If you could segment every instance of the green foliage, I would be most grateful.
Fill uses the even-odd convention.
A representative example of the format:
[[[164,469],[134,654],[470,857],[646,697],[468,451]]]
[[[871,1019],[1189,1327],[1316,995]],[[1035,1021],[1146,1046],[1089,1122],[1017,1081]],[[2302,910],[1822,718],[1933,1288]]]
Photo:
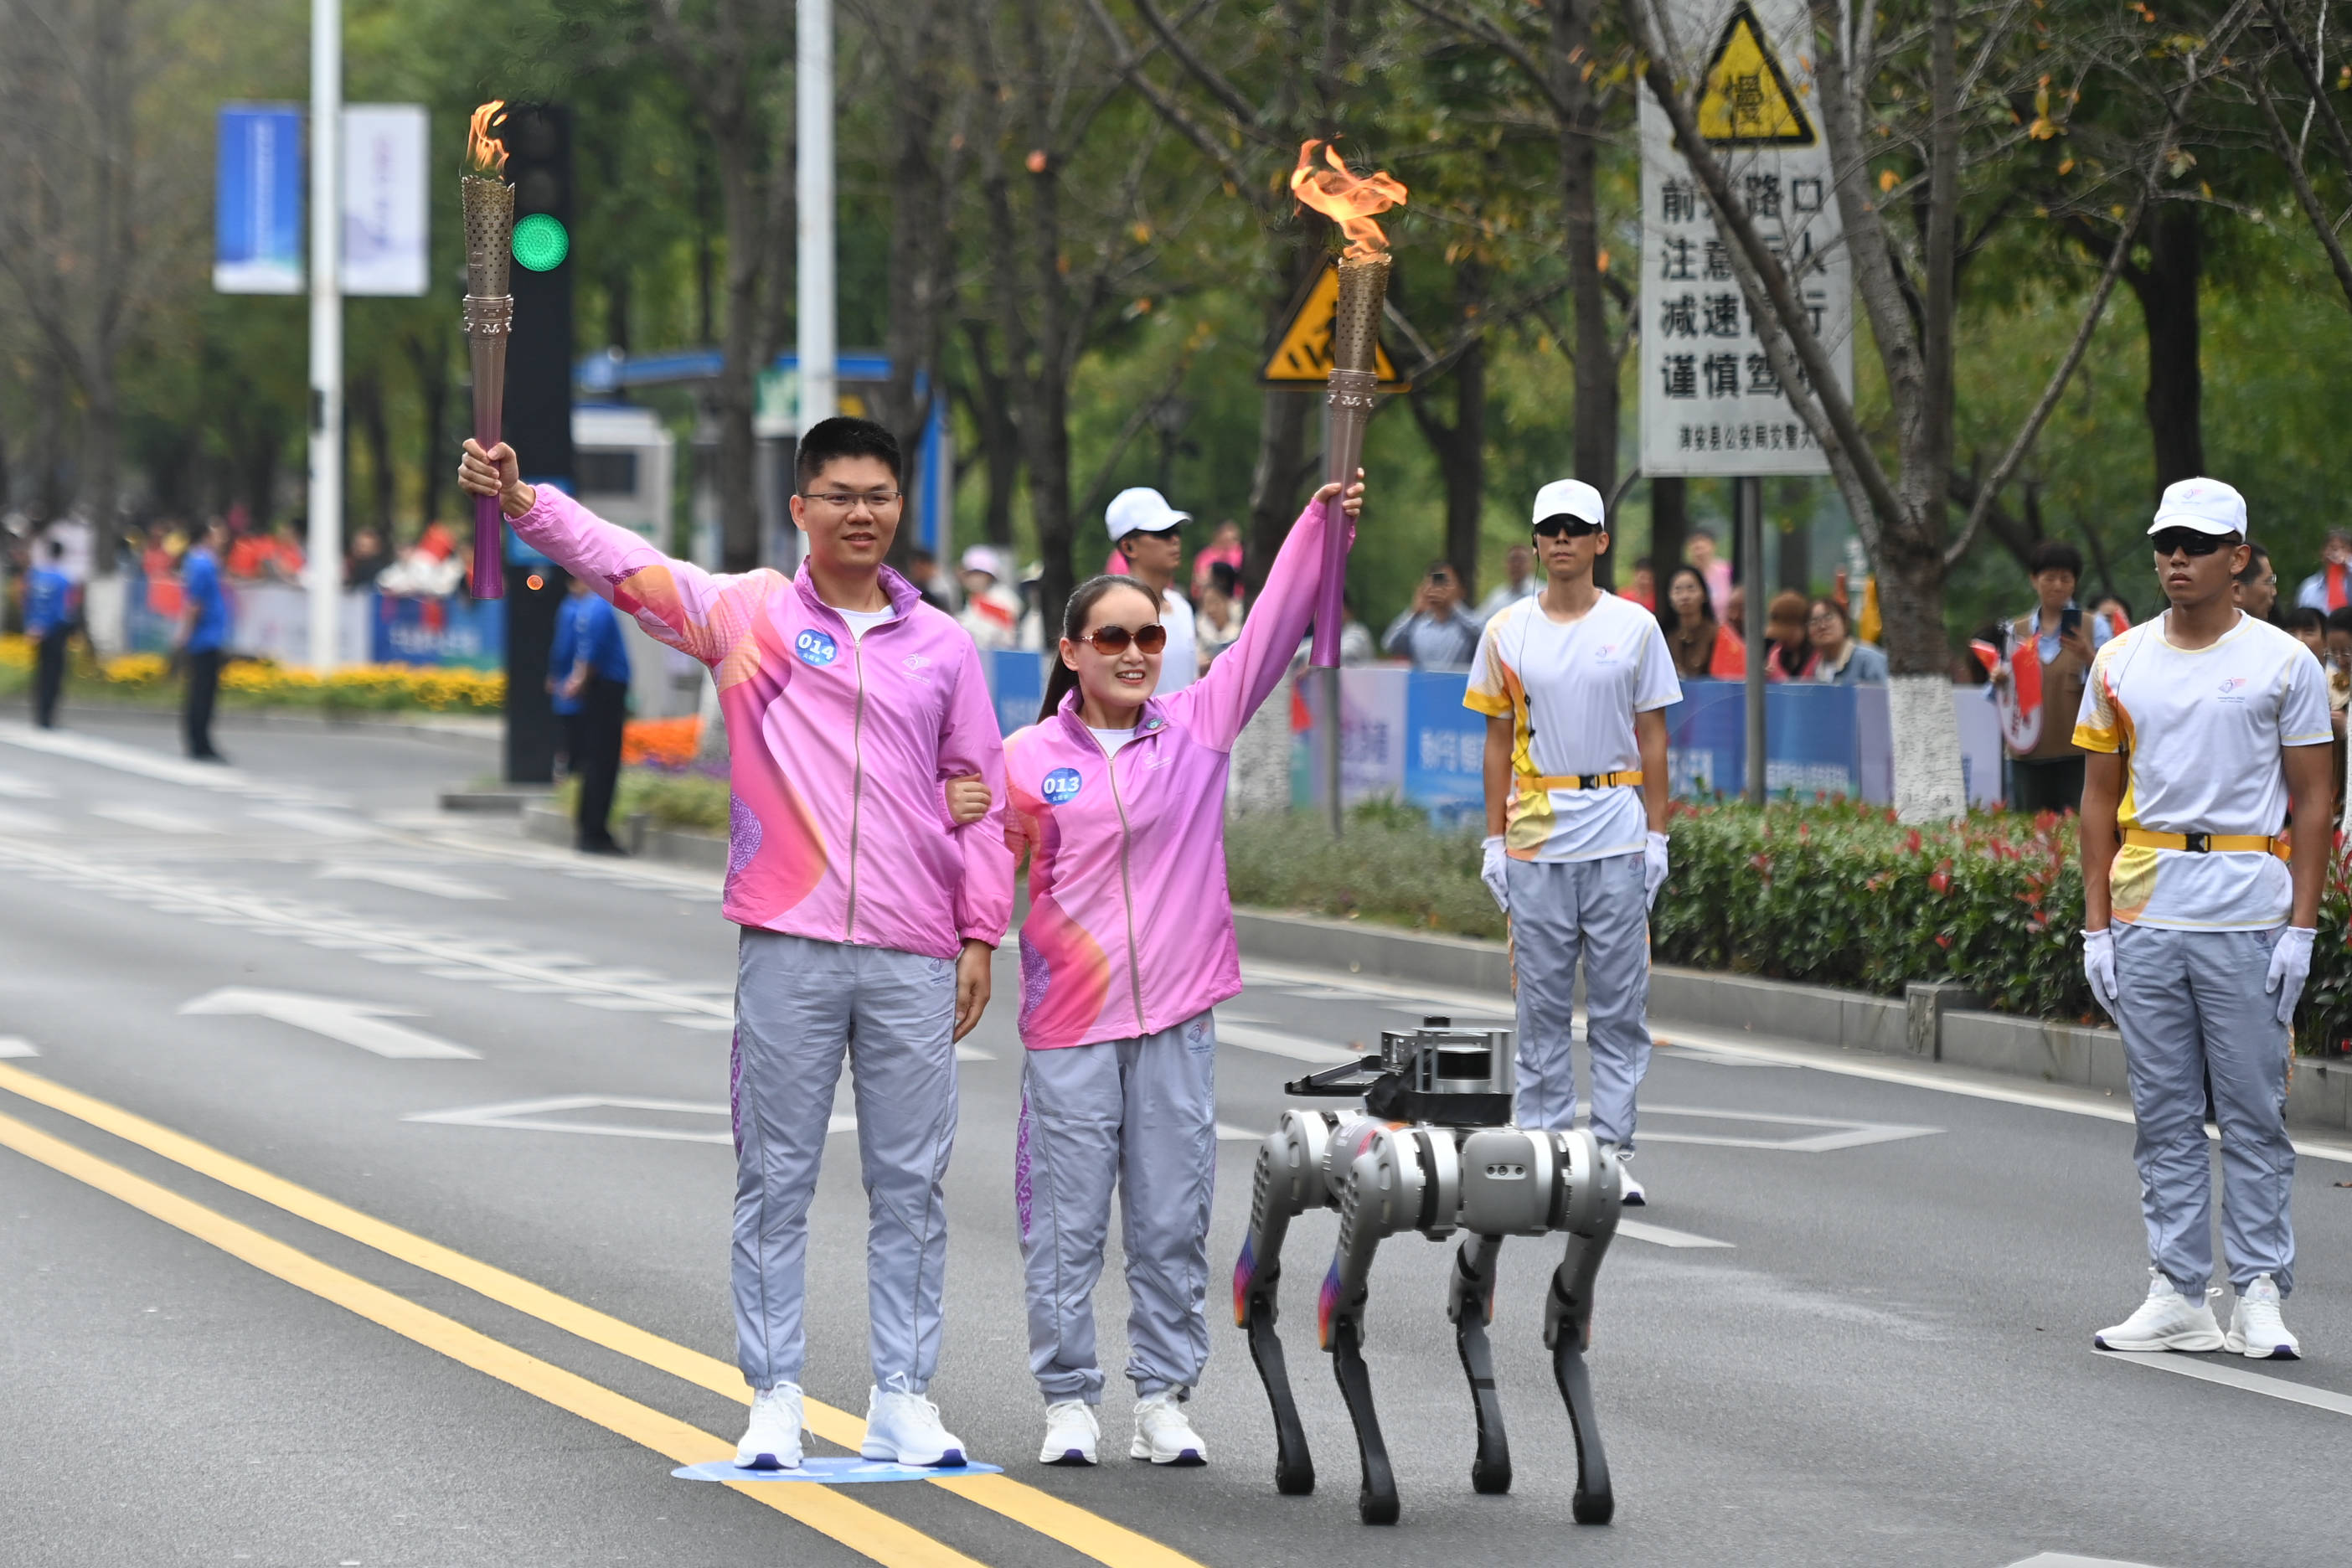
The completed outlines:
[[[1481,829],[1433,830],[1420,814],[1401,807],[1357,807],[1343,837],[1333,838],[1320,821],[1306,815],[1267,814],[1238,817],[1226,825],[1227,882],[1234,903],[1286,909],[1499,939],[1504,933],[1503,919],[1477,877]]]
[[[643,813],[656,826],[684,830],[724,834],[729,830],[730,791],[726,780],[693,773],[680,773],[648,768],[624,768],[615,793],[615,816],[622,819]],[[576,807],[577,780],[567,780],[557,791],[558,803],[568,816]]]

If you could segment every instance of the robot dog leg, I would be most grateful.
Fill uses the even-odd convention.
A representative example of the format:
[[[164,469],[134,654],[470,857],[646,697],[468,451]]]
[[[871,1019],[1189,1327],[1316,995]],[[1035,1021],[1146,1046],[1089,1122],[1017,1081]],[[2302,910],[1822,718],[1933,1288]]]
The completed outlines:
[[[1453,1138],[1442,1130],[1378,1126],[1351,1163],[1339,1204],[1341,1217],[1338,1246],[1319,1301],[1318,1322],[1321,1345],[1332,1354],[1334,1368],[1359,1443],[1361,1469],[1359,1513],[1365,1523],[1394,1523],[1399,1516],[1400,1503],[1361,1351],[1370,1268],[1381,1241],[1402,1229],[1430,1226],[1435,1216],[1441,1189],[1457,1185]],[[1444,1203],[1443,1235],[1453,1229],[1452,1202]]]
[[[1489,1235],[1466,1238],[1457,1252],[1448,1295],[1447,1314],[1455,1326],[1457,1351],[1471,1389],[1477,1427],[1477,1448],[1472,1468],[1473,1489],[1483,1495],[1507,1493],[1512,1481],[1512,1468],[1496,1387],[1492,1352],[1486,1331],[1492,1321],[1496,1269],[1502,1237]]]
[[[1568,1233],[1563,1258],[1553,1276],[1546,1308],[1545,1342],[1553,1353],[1555,1379],[1567,1405],[1579,1458],[1579,1479],[1570,1507],[1578,1523],[1607,1523],[1613,1515],[1613,1497],[1583,1353],[1590,1347],[1595,1284],[1601,1261],[1618,1226],[1622,1200],[1621,1174],[1614,1157],[1601,1148],[1586,1130],[1551,1134],[1559,1144],[1564,1177],[1554,1226]]]

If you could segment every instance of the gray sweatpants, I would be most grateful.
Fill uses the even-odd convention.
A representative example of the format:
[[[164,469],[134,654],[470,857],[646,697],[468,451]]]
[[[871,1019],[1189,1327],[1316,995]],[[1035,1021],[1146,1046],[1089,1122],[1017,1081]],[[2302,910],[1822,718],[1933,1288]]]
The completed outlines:
[[[1591,1132],[1630,1152],[1634,1145],[1636,1093],[1651,1059],[1652,1039],[1646,1019],[1650,959],[1643,855],[1635,853],[1579,862],[1507,861],[1518,1031],[1515,1116],[1521,1127],[1562,1130],[1573,1126],[1577,1101],[1571,1051],[1573,996],[1580,956],[1585,975]]]
[[[803,1310],[808,1222],[844,1051],[851,1062],[863,1182],[869,1203],[867,1258],[871,1366],[877,1387],[920,1394],[934,1373],[940,1342],[946,1231],[942,1183],[951,1150],[959,1104],[952,1038],[956,981],[952,961],[882,948],[827,942],[748,928],[741,931],[730,1098],[739,1169],[732,1237],[732,1275],[740,1370],[755,1389],[800,1381],[805,1357]]]
[[[1172,1389],[1182,1395],[1198,1384],[1210,1349],[1206,1313],[1207,1244],[1215,1169],[1213,1015],[1205,1012],[1182,1024],[1147,1037],[1024,1053],[1024,1092],[1015,1156],[1015,1192],[1026,1282],[1032,1368],[1045,1400],[1099,1404],[1104,1379],[1097,1363],[1092,1295],[1104,1264],[1113,1181],[1118,1185],[1129,1309],[1128,1374],[1140,1396]]]
[[[2212,1276],[2210,1151],[2204,1131],[2204,1079],[2210,1074],[2223,1176],[2223,1241],[2231,1282],[2241,1289],[2257,1275],[2270,1273],[2283,1296],[2292,1290],[2294,1249],[2289,1205],[2295,1158],[2284,1121],[2289,1039],[2264,984],[2278,930],[2189,931],[2117,922],[2113,926],[2119,997],[2113,1013],[2124,1041],[2136,1121],[2135,1152],[2151,1263],[2186,1297],[2201,1301]]]

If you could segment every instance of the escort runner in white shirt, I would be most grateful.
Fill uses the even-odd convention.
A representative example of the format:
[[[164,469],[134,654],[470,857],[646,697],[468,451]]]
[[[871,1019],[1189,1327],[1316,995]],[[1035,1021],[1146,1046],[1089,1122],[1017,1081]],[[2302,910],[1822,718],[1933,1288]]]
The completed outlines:
[[[2245,502],[2231,486],[2202,477],[2169,486],[2148,531],[2168,611],[2107,641],[2094,658],[2073,742],[2088,756],[2081,821],[2086,978],[2122,1033],[2137,1126],[2135,1150],[2153,1277],[2144,1303],[2126,1321],[2094,1335],[2108,1351],[2224,1351],[2257,1359],[2294,1359],[2300,1344],[2282,1321],[2281,1300],[2292,1290],[2294,1247],[2288,1208],[2295,1156],[2284,1123],[2290,1024],[2309,969],[2331,833],[2331,730],[2325,673],[2296,637],[2238,610],[2231,588],[2250,557]],[[2223,1247],[2237,1301],[2226,1333],[2207,1303],[2212,1268],[2210,1158],[2203,1128],[2209,1077],[2223,1166]],[[2294,856],[2284,837],[2291,806]]]
[[[1128,574],[1158,594],[1166,639],[1157,695],[1164,699],[1192,684],[1199,677],[1194,609],[1190,601],[1174,587],[1181,560],[1181,527],[1192,515],[1173,509],[1157,489],[1139,486],[1118,493],[1106,509],[1106,522],[1115,552],[1124,560]]]
[[[1681,699],[1672,658],[1654,615],[1594,585],[1593,563],[1610,546],[1601,496],[1590,484],[1566,479],[1543,486],[1533,507],[1533,544],[1547,575],[1543,592],[1499,610],[1481,633],[1464,703],[1488,717],[1484,771],[1487,826],[1482,878],[1511,921],[1518,1030],[1515,1119],[1521,1127],[1568,1130],[1576,1111],[1570,1026],[1579,956],[1586,981],[1593,1134],[1624,1159],[1633,1152],[1635,1096],[1650,1058],[1648,912],[1668,868],[1665,708]],[[1641,1205],[1646,1194],[1626,1173],[1623,1202]]]

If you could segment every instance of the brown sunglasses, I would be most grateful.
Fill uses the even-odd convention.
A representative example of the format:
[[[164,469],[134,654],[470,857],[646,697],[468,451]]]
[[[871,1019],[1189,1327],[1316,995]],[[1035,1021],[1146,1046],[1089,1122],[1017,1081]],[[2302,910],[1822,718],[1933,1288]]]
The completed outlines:
[[[1124,652],[1131,642],[1141,652],[1147,655],[1159,653],[1164,648],[1167,638],[1166,626],[1156,623],[1133,630],[1118,626],[1102,626],[1078,639],[1089,643],[1097,652],[1108,656],[1115,656]]]

